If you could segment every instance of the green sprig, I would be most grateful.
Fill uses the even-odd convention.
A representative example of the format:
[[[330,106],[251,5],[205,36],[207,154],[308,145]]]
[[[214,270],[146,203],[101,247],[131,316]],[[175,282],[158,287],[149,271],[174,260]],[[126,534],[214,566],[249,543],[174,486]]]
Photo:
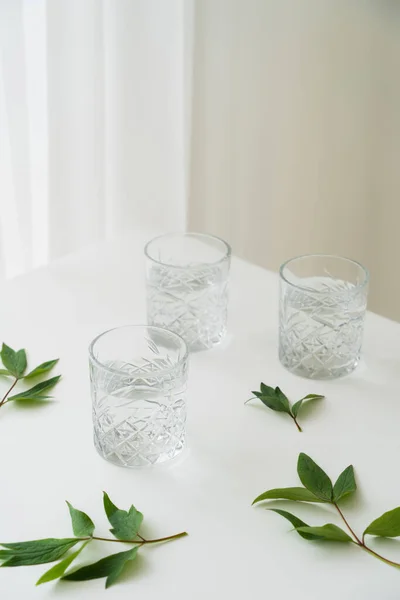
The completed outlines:
[[[106,577],[105,587],[107,588],[114,584],[122,572],[126,564],[136,558],[138,550],[144,545],[165,542],[183,537],[188,534],[184,532],[166,537],[148,540],[138,533],[143,520],[143,515],[132,505],[127,511],[116,508],[105,491],[103,497],[104,510],[109,521],[112,526],[111,532],[115,538],[98,537],[94,535],[95,525],[87,514],[75,508],[67,501],[71,518],[73,532],[76,537],[59,539],[53,538],[14,543],[0,543],[0,559],[2,567],[10,567],[43,564],[60,560],[40,577],[36,585],[49,582],[59,578],[70,581],[83,581]],[[67,571],[70,566],[89,543],[96,540],[103,542],[117,542],[134,545],[130,550],[110,555],[94,563],[80,567],[71,571]],[[68,554],[71,549],[79,544],[79,548],[72,553]]]
[[[298,414],[304,402],[310,400],[316,400],[323,399],[324,396],[317,394],[309,394],[296,402],[292,406],[289,401],[289,400],[279,387],[274,388],[261,383],[260,386],[260,391],[252,391],[253,397],[247,400],[246,403],[255,398],[259,399],[266,406],[272,410],[279,412],[283,412],[289,415],[293,420],[299,432],[303,432],[297,420]]]
[[[300,479],[304,487],[278,488],[266,491],[254,500],[253,504],[267,500],[281,499],[304,502],[329,504],[333,506],[348,530],[349,534],[335,524],[330,523],[320,526],[310,526],[291,513],[278,509],[269,509],[279,514],[290,522],[299,535],[305,539],[316,541],[330,541],[348,543],[352,543],[368,553],[389,565],[400,568],[400,564],[383,557],[365,543],[365,536],[370,535],[381,537],[400,537],[400,506],[387,512],[372,522],[364,531],[362,537],[358,536],[352,528],[339,506],[339,502],[345,497],[356,492],[357,488],[354,473],[353,465],[348,466],[339,476],[334,486],[326,473],[306,454],[300,453],[298,458],[297,471]]]
[[[0,401],[0,408],[5,404],[12,401],[41,401],[51,399],[47,392],[57,384],[61,377],[60,375],[51,378],[43,381],[24,391],[14,395],[10,395],[12,391],[19,381],[30,380],[40,377],[52,370],[57,363],[59,359],[55,359],[50,361],[45,362],[26,374],[27,366],[27,360],[26,351],[23,349],[16,351],[3,343],[0,353],[1,360],[5,368],[0,370],[0,376],[12,377],[14,380]]]

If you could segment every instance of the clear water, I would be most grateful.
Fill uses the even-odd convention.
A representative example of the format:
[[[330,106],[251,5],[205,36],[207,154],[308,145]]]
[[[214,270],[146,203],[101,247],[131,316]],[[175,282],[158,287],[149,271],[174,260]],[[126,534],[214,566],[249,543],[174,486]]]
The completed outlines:
[[[160,463],[175,457],[183,448],[185,444],[186,401],[186,376],[178,372],[158,377],[157,372],[150,370],[147,379],[123,380],[120,376],[92,370],[93,417],[95,445],[99,453],[108,460],[122,466],[133,467],[150,465]]]
[[[226,332],[228,295],[227,284],[229,264],[198,267],[190,267],[183,269],[169,268],[162,265],[152,265],[148,273],[147,282],[147,312],[149,324],[165,328],[181,335],[192,351],[210,348],[221,340]]]
[[[307,280],[307,290],[298,289],[283,282],[281,290],[280,317],[280,361],[292,372],[309,378],[327,379],[341,376],[352,371],[358,364],[361,350],[366,304],[366,290],[359,290],[351,283],[327,277],[315,277]]]

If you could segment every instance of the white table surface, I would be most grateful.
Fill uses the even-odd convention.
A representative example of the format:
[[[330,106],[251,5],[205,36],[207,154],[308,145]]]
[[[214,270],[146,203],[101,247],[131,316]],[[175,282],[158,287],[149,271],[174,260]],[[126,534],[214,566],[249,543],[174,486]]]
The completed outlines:
[[[380,562],[355,547],[340,544],[307,542],[299,537],[282,517],[250,505],[255,496],[269,488],[298,485],[296,464],[299,451],[307,452],[334,478],[350,463],[354,464],[359,488],[356,499],[343,504],[349,520],[359,532],[375,517],[400,504],[399,447],[400,400],[400,325],[369,313],[367,320],[363,363],[351,376],[331,382],[315,382],[292,376],[280,366],[277,355],[277,275],[234,258],[232,267],[229,335],[218,348],[191,356],[189,375],[188,451],[167,466],[135,470],[121,469],[100,459],[92,445],[87,346],[94,335],[113,325],[145,322],[144,264],[141,248],[149,234],[133,233],[118,241],[92,248],[7,283],[1,288],[0,339],[15,348],[27,347],[31,365],[59,356],[63,380],[55,390],[56,399],[47,405],[29,409],[8,404],[0,410],[0,539],[5,542],[50,537],[69,537],[72,533],[65,499],[86,512],[96,521],[98,535],[106,534],[109,527],[102,509],[102,490],[106,490],[117,505],[127,509],[132,502],[144,513],[147,534],[158,537],[186,530],[190,536],[168,544],[144,548],[118,584],[105,592],[104,579],[82,583],[64,582],[33,586],[49,565],[0,569],[0,599],[55,599],[134,598],[148,599],[261,598],[399,600],[400,572]],[[261,403],[243,404],[260,381],[281,387],[292,400],[313,392],[327,395],[303,420],[304,434],[298,433],[289,418],[266,409]],[[281,502],[270,505],[288,509],[311,524],[340,523],[329,507]],[[397,541],[374,541],[375,547],[400,562],[400,547]],[[115,545],[98,543],[88,554],[93,559],[118,550]]]

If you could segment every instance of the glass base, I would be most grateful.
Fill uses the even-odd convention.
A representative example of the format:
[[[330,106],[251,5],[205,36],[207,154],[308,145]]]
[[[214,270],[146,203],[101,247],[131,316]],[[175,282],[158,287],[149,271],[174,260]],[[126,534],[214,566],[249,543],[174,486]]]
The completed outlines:
[[[94,437],[94,444],[98,453],[103,459],[116,465],[128,468],[134,468],[147,467],[161,464],[174,459],[185,449],[185,436],[178,440],[177,439],[175,444],[167,449],[165,447],[162,452],[157,452],[157,448],[136,448],[128,443],[120,447],[112,449],[112,448],[107,449],[100,446],[95,435]]]
[[[340,378],[354,371],[359,363],[359,357],[347,362],[339,359],[335,355],[328,359],[325,354],[320,358],[317,353],[304,357],[300,362],[297,356],[289,356],[288,354],[280,352],[279,358],[282,365],[292,373],[301,377],[318,380],[326,380]]]

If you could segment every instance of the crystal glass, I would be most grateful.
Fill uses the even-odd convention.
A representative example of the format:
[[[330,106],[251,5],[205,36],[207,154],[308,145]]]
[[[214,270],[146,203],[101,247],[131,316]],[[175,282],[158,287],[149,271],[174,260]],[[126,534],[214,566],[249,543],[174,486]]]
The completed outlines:
[[[314,379],[330,379],[339,377],[353,371],[359,362],[362,343],[369,277],[367,270],[358,262],[345,258],[327,255],[306,255],[289,260],[280,267],[280,313],[279,356],[282,363],[286,368],[295,374]]]
[[[231,250],[229,245],[222,240],[210,235],[193,233],[169,234],[153,239],[145,247],[147,274],[147,318],[150,325],[159,326],[178,333],[187,343],[191,351],[207,349],[220,342],[226,332],[227,324],[228,284]]]
[[[163,462],[175,457],[183,448],[185,443],[186,397],[188,354],[186,343],[176,334],[159,328],[146,326],[125,326],[106,331],[93,340],[89,349],[92,408],[95,447],[102,457],[118,465],[129,467],[145,466]]]

